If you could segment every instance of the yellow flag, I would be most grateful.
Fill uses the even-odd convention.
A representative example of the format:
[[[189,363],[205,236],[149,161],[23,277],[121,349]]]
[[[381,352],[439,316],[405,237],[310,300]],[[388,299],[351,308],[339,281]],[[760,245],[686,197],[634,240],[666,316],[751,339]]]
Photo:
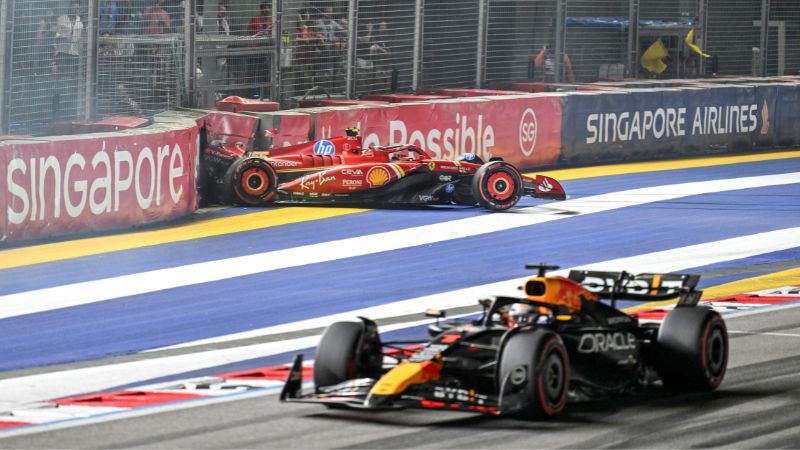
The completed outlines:
[[[659,37],[642,55],[641,60],[641,65],[650,72],[660,74],[666,70],[667,66],[662,60],[664,57],[668,56],[668,51]]]
[[[710,55],[703,52],[694,42],[694,27],[688,33],[685,39],[685,42],[690,49],[691,49],[696,53],[706,58],[710,58]]]

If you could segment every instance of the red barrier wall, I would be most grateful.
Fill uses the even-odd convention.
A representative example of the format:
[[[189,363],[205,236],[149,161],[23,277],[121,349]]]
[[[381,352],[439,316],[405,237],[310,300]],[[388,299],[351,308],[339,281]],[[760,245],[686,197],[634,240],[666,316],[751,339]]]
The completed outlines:
[[[356,126],[360,128],[366,145],[393,145],[406,143],[419,145],[437,158],[457,159],[465,153],[475,153],[485,160],[493,156],[498,156],[523,168],[553,164],[558,161],[561,141],[561,102],[558,96],[516,96],[507,98],[444,101],[431,103],[407,104],[316,112],[316,139],[341,134],[345,128]]]
[[[195,186],[195,164],[197,153],[197,127],[186,129],[128,135],[64,138],[0,145],[0,178],[4,185],[0,192],[0,207],[4,213],[0,223],[0,242],[132,226],[180,217],[191,213],[197,208],[197,194]]]

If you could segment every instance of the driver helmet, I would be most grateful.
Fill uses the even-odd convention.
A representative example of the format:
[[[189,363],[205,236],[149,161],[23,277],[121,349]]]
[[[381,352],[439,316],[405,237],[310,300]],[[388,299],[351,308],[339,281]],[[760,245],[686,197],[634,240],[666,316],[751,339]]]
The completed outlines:
[[[509,309],[508,316],[509,326],[512,328],[528,325],[533,323],[536,313],[534,307],[525,303],[513,303]]]

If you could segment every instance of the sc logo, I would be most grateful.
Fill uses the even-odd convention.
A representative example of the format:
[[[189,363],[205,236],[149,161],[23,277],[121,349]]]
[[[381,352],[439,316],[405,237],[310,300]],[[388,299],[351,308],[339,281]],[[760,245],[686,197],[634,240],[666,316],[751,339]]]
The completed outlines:
[[[326,156],[335,154],[335,147],[333,143],[327,140],[320,140],[315,143],[313,150],[316,155],[321,155]]]
[[[538,128],[536,115],[532,109],[528,108],[524,112],[521,119],[519,127],[519,139],[520,149],[525,156],[530,156],[533,152],[536,143]]]

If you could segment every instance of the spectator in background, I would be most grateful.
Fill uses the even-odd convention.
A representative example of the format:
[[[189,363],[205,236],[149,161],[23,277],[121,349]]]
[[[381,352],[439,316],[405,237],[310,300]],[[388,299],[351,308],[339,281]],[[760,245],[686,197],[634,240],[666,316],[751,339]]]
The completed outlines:
[[[119,11],[116,1],[112,0],[101,0],[98,7],[99,19],[99,31],[100,35],[111,35],[115,33],[117,19]]]
[[[56,22],[56,54],[66,59],[75,59],[75,65],[77,65],[77,60],[80,54],[84,25],[80,18],[80,3],[72,1],[66,14],[59,16]]]
[[[387,42],[387,23],[384,21],[379,22],[375,31],[374,32],[374,36],[373,43],[370,48],[370,51],[374,58],[377,59],[390,53]]]
[[[143,33],[144,23],[143,9],[139,8],[134,0],[119,0],[118,5],[118,11],[115,29],[117,34],[135,35]]]
[[[334,90],[340,77],[339,76],[343,70],[345,57],[343,51],[345,47],[345,40],[347,32],[346,21],[337,20],[334,16],[332,7],[325,7],[322,11],[322,16],[316,21],[317,25],[317,29],[322,39],[322,53],[320,62],[325,78],[323,83],[324,87],[330,91]]]
[[[215,30],[214,28],[216,34],[231,35],[231,29],[230,24],[228,18],[228,7],[223,3],[219,3],[217,9],[217,16]]]
[[[297,20],[297,28],[295,32],[296,50],[296,59],[299,64],[308,64],[319,57],[320,47],[322,44],[322,35],[318,32],[315,21],[311,20],[309,10],[305,9],[299,12]]]
[[[272,32],[272,22],[270,5],[267,1],[263,1],[259,7],[259,14],[251,18],[248,27],[248,34],[255,37],[270,37]],[[252,47],[260,47],[264,48],[264,54],[254,55],[246,60],[247,70],[247,77],[256,82],[266,82],[268,79],[269,69],[268,58],[266,53],[268,50],[265,44],[253,44]]]
[[[231,28],[228,19],[228,7],[223,3],[219,3],[217,7],[217,16],[214,29],[214,33],[222,35],[229,36],[231,35]],[[228,58],[224,57],[217,57],[216,62],[216,69],[219,74],[222,74],[226,80],[230,74],[230,68],[228,64]],[[217,45],[216,48],[221,49],[227,48],[227,45]]]
[[[378,62],[384,59],[383,57],[390,53],[387,47],[384,39],[386,28],[386,22],[381,22],[376,25],[372,22],[366,22],[363,26],[358,36],[357,47],[357,63],[360,68],[369,69],[373,68],[373,63]]]
[[[362,69],[372,69],[374,66],[371,51],[371,47],[375,45],[374,34],[374,24],[370,21],[364,21],[360,26],[360,30],[357,37],[356,56],[356,60],[357,68]]]
[[[170,21],[172,25],[170,32],[183,32],[184,10],[184,4],[182,0],[167,0],[164,8],[167,12],[170,18]]]
[[[551,46],[545,45],[534,59],[534,79],[543,82],[555,82],[555,60]],[[563,62],[565,78],[567,82],[573,83],[575,80],[570,59],[568,55],[564,52]]]
[[[317,20],[317,30],[320,34],[323,40],[330,44],[336,44],[340,46],[346,35],[346,28],[341,21],[335,19],[333,15],[333,7],[325,7],[322,11],[322,17]]]
[[[259,13],[250,20],[248,27],[248,33],[252,36],[268,36],[272,30],[271,6],[265,1],[260,4]]]
[[[115,33],[125,35],[138,35],[142,33],[144,28],[144,20],[143,9],[137,6],[137,3],[133,0],[118,0],[118,10],[115,28]],[[128,42],[118,42],[117,47],[121,55],[127,58],[132,58],[136,52],[135,44]]]
[[[46,14],[37,20],[32,52],[35,58],[32,69],[36,75],[52,73],[54,61],[53,58],[55,49],[54,45],[57,31],[56,19],[53,10],[49,9]]]
[[[144,10],[143,17],[145,24],[144,34],[154,35],[157,34],[163,34],[169,32],[171,27],[171,20],[169,15],[164,8],[165,0],[153,0],[153,4]]]
[[[298,11],[296,22],[298,27],[302,25],[309,25],[312,21],[311,16],[311,12],[309,8],[303,8]]]
[[[73,117],[77,111],[77,96],[79,81],[80,59],[83,37],[84,25],[80,18],[80,2],[72,1],[67,12],[56,19],[55,52],[56,71],[61,81],[57,87],[63,91],[56,94],[53,111],[54,118]]]
[[[298,80],[298,87],[301,93],[312,87],[318,74],[312,67],[313,63],[317,62],[321,54],[322,40],[321,34],[317,32],[316,21],[312,20],[309,9],[303,9],[299,11],[296,23],[297,25],[294,36],[294,54],[293,61],[294,73]]]

